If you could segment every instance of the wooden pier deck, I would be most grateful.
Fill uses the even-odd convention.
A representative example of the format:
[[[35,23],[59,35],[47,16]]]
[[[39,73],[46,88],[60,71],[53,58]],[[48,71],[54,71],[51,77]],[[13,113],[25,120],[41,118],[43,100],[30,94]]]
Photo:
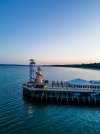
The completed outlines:
[[[35,101],[36,103],[36,101],[45,102],[59,102],[64,103],[62,102],[71,103],[76,103],[91,104],[95,104],[95,105],[100,103],[100,91],[88,90],[72,89],[68,89],[64,87],[62,88],[63,87],[55,88],[57,87],[53,88],[51,87],[50,89],[50,87],[46,89],[42,88],[30,88],[32,87],[23,86],[23,95],[24,97],[28,97],[31,101]]]

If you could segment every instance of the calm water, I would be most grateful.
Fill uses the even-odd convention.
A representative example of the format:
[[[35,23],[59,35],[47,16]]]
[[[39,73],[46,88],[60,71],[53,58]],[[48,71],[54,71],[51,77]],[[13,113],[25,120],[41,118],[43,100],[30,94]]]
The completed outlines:
[[[100,134],[100,107],[76,106],[67,105],[63,105],[49,104],[32,104],[24,100],[22,94],[22,86],[21,84],[28,80],[28,67],[22,66],[0,66],[0,134]],[[96,80],[100,79],[100,71],[90,70],[70,68],[55,68],[45,67],[41,70],[43,70],[44,76],[45,79],[56,80],[63,80],[65,81],[76,78],[92,79],[96,79]]]

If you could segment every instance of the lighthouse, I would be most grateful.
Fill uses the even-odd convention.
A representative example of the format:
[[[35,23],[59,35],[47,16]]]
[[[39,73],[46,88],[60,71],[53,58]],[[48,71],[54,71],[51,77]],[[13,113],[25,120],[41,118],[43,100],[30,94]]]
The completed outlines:
[[[38,66],[36,74],[36,82],[40,84],[43,84],[43,77],[41,68]]]
[[[30,67],[29,71],[29,75],[30,83],[34,82],[35,80],[35,64],[36,64],[34,60],[35,59],[31,59],[29,60],[30,62],[29,67]]]

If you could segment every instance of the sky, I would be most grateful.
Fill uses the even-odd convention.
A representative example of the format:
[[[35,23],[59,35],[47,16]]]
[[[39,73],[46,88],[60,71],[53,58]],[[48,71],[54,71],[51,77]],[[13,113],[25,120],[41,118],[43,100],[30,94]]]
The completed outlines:
[[[89,63],[100,62],[100,0],[0,0],[0,64],[28,64],[31,57],[39,64],[74,64]]]

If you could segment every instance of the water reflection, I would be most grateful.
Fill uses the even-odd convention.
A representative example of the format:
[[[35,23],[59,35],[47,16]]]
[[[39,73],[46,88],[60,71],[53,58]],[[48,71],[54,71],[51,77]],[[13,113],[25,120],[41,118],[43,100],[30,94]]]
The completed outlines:
[[[33,112],[32,109],[33,109],[31,104],[30,106],[29,104],[28,109],[28,115],[31,116],[32,116]]]
[[[44,79],[49,79],[51,81],[53,80],[58,81],[56,80],[61,81],[61,80],[63,81],[67,81],[73,79],[77,79],[77,78],[89,80],[100,80],[100,71],[98,70],[81,69],[75,68],[60,67],[44,67],[42,68],[43,72]]]

